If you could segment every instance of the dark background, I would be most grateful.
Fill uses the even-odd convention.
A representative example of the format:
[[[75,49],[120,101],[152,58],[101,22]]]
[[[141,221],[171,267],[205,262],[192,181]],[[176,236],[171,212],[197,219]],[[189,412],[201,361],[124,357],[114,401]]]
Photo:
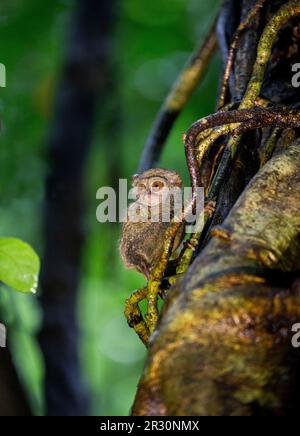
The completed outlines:
[[[7,68],[7,87],[0,89],[0,107],[2,122],[0,145],[0,235],[20,237],[33,245],[43,260],[43,267],[39,298],[21,295],[1,285],[0,292],[0,313],[9,330],[10,344],[19,374],[35,414],[64,412],[65,403],[70,403],[68,414],[127,415],[132,404],[137,382],[142,369],[145,350],[135,335],[127,326],[123,314],[124,299],[136,288],[144,283],[143,278],[134,272],[124,270],[118,256],[119,225],[97,223],[95,214],[97,206],[96,191],[101,186],[117,186],[118,178],[128,178],[136,171],[143,144],[159,106],[194,47],[207,32],[216,13],[218,0],[120,0],[116,1],[26,0],[2,0],[0,6],[0,60]],[[213,111],[220,63],[217,56],[199,89],[178,121],[169,140],[160,165],[178,171],[187,178],[181,134],[197,119]],[[47,378],[43,358],[37,337],[47,358]],[[78,391],[78,404],[74,401]],[[44,318],[42,308],[47,311]]]

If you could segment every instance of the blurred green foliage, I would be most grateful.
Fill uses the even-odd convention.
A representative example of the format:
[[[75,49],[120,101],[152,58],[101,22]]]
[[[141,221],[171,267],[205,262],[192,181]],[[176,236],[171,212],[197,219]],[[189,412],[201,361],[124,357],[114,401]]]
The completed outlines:
[[[93,143],[86,170],[85,185],[86,209],[85,224],[87,238],[84,252],[78,309],[81,332],[80,339],[83,375],[92,395],[92,413],[98,415],[128,415],[142,368],[145,351],[138,339],[127,326],[123,316],[123,303],[130,292],[143,284],[143,278],[134,272],[124,270],[119,261],[118,252],[119,225],[97,223],[95,213],[97,205],[96,192],[99,187],[113,183],[120,177],[126,178],[136,171],[143,144],[160,104],[194,47],[207,31],[216,13],[218,0],[126,0],[120,1],[112,59],[116,83],[111,95],[99,108]],[[53,98],[63,59],[62,42],[66,37],[74,2],[69,0],[2,0],[0,6],[0,61],[7,67],[7,87],[0,90],[0,109],[3,122],[0,143],[0,236],[15,236],[30,242],[39,253],[43,253],[42,216],[42,204],[47,163],[45,151],[53,107]],[[0,309],[9,328],[16,363],[36,414],[43,414],[43,363],[34,337],[41,323],[41,315],[35,298],[15,294],[3,286],[0,293]],[[178,171],[187,179],[182,142],[182,133],[197,119],[213,111],[220,65],[219,59],[215,59],[205,79],[175,126],[164,153],[161,165]],[[109,129],[116,116],[120,119],[120,129],[113,132]],[[108,159],[118,160],[114,168],[117,173],[112,175]]]

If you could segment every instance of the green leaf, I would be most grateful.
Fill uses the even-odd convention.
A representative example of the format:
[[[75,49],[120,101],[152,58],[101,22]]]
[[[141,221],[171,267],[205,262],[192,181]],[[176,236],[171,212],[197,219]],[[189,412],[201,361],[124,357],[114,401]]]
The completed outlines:
[[[21,292],[30,293],[35,293],[37,288],[38,276],[40,268],[40,259],[30,245],[20,240],[13,238],[0,238],[0,280],[9,286]]]

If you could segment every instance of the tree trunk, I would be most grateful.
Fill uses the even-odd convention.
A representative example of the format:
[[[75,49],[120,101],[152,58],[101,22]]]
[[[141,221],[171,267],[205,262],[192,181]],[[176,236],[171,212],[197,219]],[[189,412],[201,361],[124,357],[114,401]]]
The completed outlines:
[[[41,301],[44,313],[44,318],[40,341],[46,364],[46,394],[47,414],[53,416],[75,416],[88,414],[89,407],[87,394],[82,383],[78,350],[79,333],[76,316],[76,307],[79,282],[81,255],[84,239],[82,217],[84,209],[83,200],[83,171],[92,136],[96,111],[97,98],[100,92],[107,94],[108,61],[111,47],[110,41],[113,21],[114,2],[103,0],[78,0],[76,11],[71,30],[71,36],[62,78],[57,97],[55,116],[49,144],[50,169],[46,187],[45,228],[46,245],[41,276],[42,297]]]

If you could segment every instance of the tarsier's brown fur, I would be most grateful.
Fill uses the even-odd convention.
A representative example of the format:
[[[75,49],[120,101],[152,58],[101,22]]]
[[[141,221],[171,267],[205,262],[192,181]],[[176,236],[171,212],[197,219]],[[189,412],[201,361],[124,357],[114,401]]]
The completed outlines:
[[[182,182],[180,176],[175,172],[157,168],[158,169],[151,169],[139,175],[133,176],[133,187],[137,189],[142,186],[143,192],[142,196],[147,203],[153,199],[159,199],[159,204],[151,210],[152,216],[148,215],[147,207],[147,217],[143,211],[144,220],[139,222],[132,221],[130,217],[130,209],[137,206],[141,198],[140,196],[128,208],[127,220],[123,225],[120,246],[120,251],[122,259],[126,267],[139,271],[148,279],[152,269],[161,257],[165,235],[170,225],[170,222],[163,222],[161,212],[161,201],[169,201],[169,197],[162,200],[156,193],[152,191],[152,187],[158,185],[170,189],[178,188],[182,189]],[[173,252],[177,249],[183,237],[184,224],[179,232],[173,247]],[[170,215],[174,217],[174,207],[171,201]],[[157,222],[152,222],[155,215]]]

